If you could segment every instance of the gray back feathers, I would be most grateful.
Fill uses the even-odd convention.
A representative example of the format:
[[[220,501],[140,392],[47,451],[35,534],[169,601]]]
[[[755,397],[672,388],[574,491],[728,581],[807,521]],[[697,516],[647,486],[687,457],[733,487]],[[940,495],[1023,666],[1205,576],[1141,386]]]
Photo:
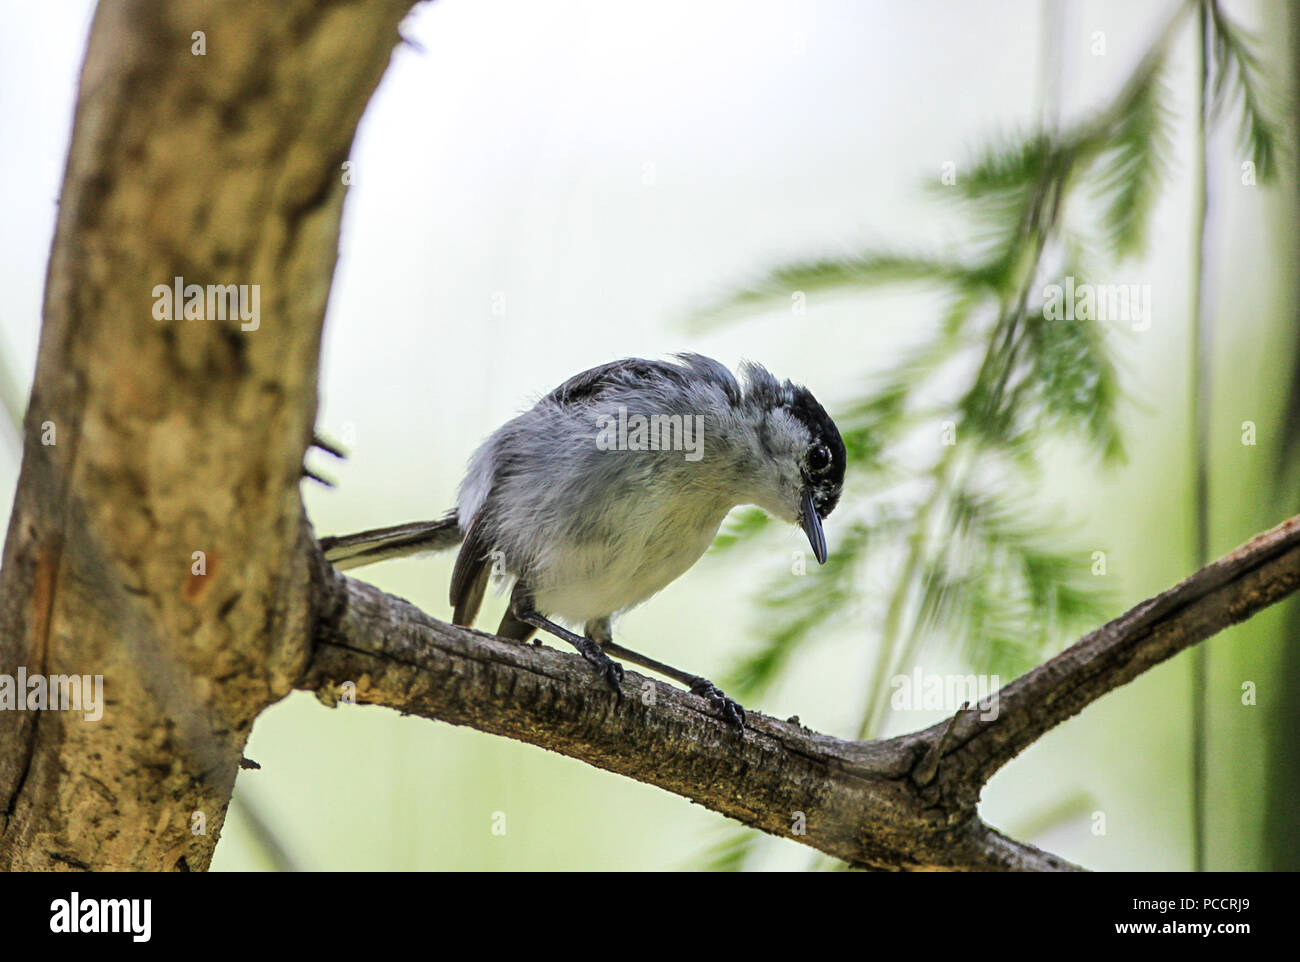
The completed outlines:
[[[541,608],[569,621],[608,616],[643,601],[693,564],[708,546],[728,511],[739,503],[755,503],[792,522],[798,503],[797,454],[810,443],[810,430],[788,411],[797,389],[752,362],[742,367],[743,383],[717,361],[687,353],[676,362],[630,359],[606,364],[573,377],[492,434],[473,455],[458,498],[458,521],[468,535],[452,591],[453,605],[470,597],[481,583],[482,564],[528,583]],[[636,424],[639,418],[667,429],[668,448],[637,447],[638,441],[660,442],[665,432],[640,439],[626,431],[626,447],[609,448],[610,424]]]
[[[411,524],[321,541],[328,559],[341,568],[450,546],[464,539],[453,573],[450,595],[457,624],[472,624],[492,574],[525,588],[537,611],[572,623],[594,625],[647,599],[691,567],[709,546],[728,511],[739,504],[755,504],[783,521],[800,524],[805,498],[813,496],[819,518],[828,515],[838,499],[844,471],[844,446],[833,423],[806,388],[776,379],[761,365],[745,362],[739,379],[717,361],[695,354],[680,354],[672,362],[631,358],[596,367],[569,379],[491,435],[472,455],[455,510],[441,521]]]

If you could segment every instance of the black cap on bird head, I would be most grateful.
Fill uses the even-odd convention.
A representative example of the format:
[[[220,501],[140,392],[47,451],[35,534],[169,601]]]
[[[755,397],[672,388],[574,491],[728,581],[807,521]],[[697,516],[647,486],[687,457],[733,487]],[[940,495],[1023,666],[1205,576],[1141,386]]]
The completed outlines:
[[[800,463],[803,485],[800,524],[807,536],[819,563],[826,563],[827,551],[822,521],[836,507],[841,494],[846,465],[846,449],[838,429],[823,407],[806,387],[792,385],[793,390],[790,408],[792,415],[806,427],[812,440]]]

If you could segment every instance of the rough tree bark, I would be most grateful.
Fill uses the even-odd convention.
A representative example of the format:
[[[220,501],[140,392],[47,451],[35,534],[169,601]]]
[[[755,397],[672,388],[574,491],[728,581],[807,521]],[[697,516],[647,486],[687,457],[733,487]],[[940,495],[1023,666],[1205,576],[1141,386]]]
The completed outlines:
[[[245,739],[257,713],[290,690],[309,652],[310,565],[297,482],[314,419],[320,333],[336,255],[345,162],[358,120],[388,61],[410,0],[200,2],[193,0],[104,0],[96,12],[85,59],[48,278],[38,365],[26,420],[23,464],[0,575],[0,665],[6,671],[103,673],[110,706],[95,725],[59,712],[0,712],[0,867],[44,869],[61,865],[143,869],[206,867],[225,812]],[[238,321],[156,321],[152,289],[179,276],[194,284],[260,284],[261,328],[245,332]],[[207,836],[189,831],[193,812],[205,813]],[[192,575],[195,551],[206,552],[206,575]]]
[[[437,621],[403,601],[321,565],[317,644],[302,686],[333,702],[343,682],[355,683],[357,699],[526,741],[669,790],[757,828],[796,840],[856,865],[881,869],[1074,869],[1062,859],[1006,837],[982,822],[975,811],[981,788],[999,768],[1047,731],[1150,668],[1300,588],[1300,521],[1299,517],[1287,521],[1100,628],[997,693],[996,714],[977,706],[925,731],[873,742],[842,741],[750,710],[748,732],[740,739],[703,699],[628,671],[623,699],[597,684],[582,659],[544,647],[523,646]],[[797,812],[807,834],[791,834]],[[640,695],[648,684],[654,694],[651,705]]]
[[[49,272],[38,366],[26,420],[23,465],[0,572],[0,673],[102,673],[108,705],[98,724],[64,712],[0,711],[0,868],[205,869],[210,862],[251,725],[261,711],[297,686],[332,701],[347,680],[362,700],[531,742],[668,789],[755,827],[788,835],[794,812],[803,812],[809,829],[799,840],[855,864],[880,868],[1069,869],[1074,866],[988,828],[975,813],[980,788],[999,767],[1048,729],[1142,671],[1287,594],[1300,585],[1300,522],[1291,521],[1111,623],[1003,690],[996,721],[969,712],[922,732],[881,742],[845,742],[752,712],[749,734],[740,739],[697,697],[629,673],[621,701],[596,683],[579,657],[456,628],[329,568],[316,547],[298,495],[299,472],[314,420],[320,331],[335,258],[343,190],[340,172],[362,110],[383,73],[410,0],[226,0],[102,0],[90,36]],[[262,326],[245,332],[236,321],[154,319],[152,288],[178,276],[193,284],[260,284]],[[206,835],[189,830],[196,811],[206,817]]]

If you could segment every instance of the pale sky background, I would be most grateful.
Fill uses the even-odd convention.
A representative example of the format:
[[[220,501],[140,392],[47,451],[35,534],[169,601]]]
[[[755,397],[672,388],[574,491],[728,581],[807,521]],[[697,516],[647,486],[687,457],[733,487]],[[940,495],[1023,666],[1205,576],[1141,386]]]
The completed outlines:
[[[308,511],[321,534],[436,516],[449,506],[472,447],[497,425],[571,374],[616,357],[698,350],[731,365],[748,357],[809,386],[831,409],[853,397],[936,320],[933,300],[896,290],[832,302],[811,298],[806,318],[778,309],[702,336],[684,325],[688,312],[782,259],[877,246],[916,248],[954,238],[954,215],[923,188],[990,135],[1026,128],[1041,109],[1042,3],[668,0],[652,3],[501,0],[444,0],[415,10],[403,31],[423,48],[401,47],[361,125],[325,339],[319,426],[351,449],[346,465],[312,461],[341,482],[337,491],[306,488]],[[667,868],[685,865],[724,834],[725,820],[673,796],[517,743],[371,708],[330,711],[297,694],[259,720],[247,753],[264,768],[241,774],[238,791],[257,804],[298,861],[308,868]],[[1107,549],[1123,603],[1162,589],[1189,572],[1185,454],[1176,432],[1185,421],[1191,35],[1179,42],[1169,80],[1180,118],[1176,151],[1147,258],[1107,275],[1108,282],[1152,284],[1155,317],[1150,332],[1120,334],[1129,465],[1106,475],[1074,445],[1055,456],[1034,512],[1065,519],[1082,552]],[[1014,834],[1066,799],[1080,809],[1031,839],[1093,869],[1186,866],[1186,658],[1152,672],[1051,734],[997,777],[985,792],[984,818]],[[0,0],[0,348],[26,392],[34,363],[43,283],[90,4],[77,0],[29,4]],[[1225,280],[1210,287],[1233,337],[1216,357],[1216,484],[1228,489],[1262,470],[1229,442],[1245,417],[1268,425],[1280,371],[1245,379],[1285,344],[1276,322],[1267,195],[1239,185],[1232,137],[1219,137],[1213,254]],[[710,558],[623,622],[623,643],[693,671],[718,675],[747,644],[754,590],[785,564],[803,536],[793,528],[777,552]],[[1062,114],[1067,121],[1107,99],[1123,81],[1173,6],[1169,3],[1071,2],[1061,25]],[[875,632],[865,624],[812,649],[791,678],[754,708],[845,737],[856,728]],[[443,617],[450,558],[384,564],[359,574]],[[265,867],[237,816],[217,849],[215,868]],[[1214,550],[1227,549],[1273,518],[1216,514]],[[1233,748],[1237,779],[1259,772],[1261,734],[1247,729]],[[762,847],[762,867],[804,867],[810,851],[775,840]],[[1278,30],[1278,13],[1232,0],[1233,16]],[[17,465],[0,457],[0,503],[10,504]],[[1243,858],[1231,838],[1215,836],[1211,859]],[[894,730],[921,728],[940,716],[913,711]],[[1107,813],[1107,835],[1089,832],[1092,811]],[[508,834],[490,835],[492,813],[506,812]],[[494,624],[502,602],[491,600],[482,625]],[[1107,52],[1091,53],[1099,31]]]

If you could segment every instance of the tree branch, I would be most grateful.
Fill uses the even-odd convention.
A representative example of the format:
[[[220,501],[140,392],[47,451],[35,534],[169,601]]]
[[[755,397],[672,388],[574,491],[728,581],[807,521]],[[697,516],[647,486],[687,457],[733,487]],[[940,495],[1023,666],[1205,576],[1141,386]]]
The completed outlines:
[[[524,646],[442,623],[397,598],[335,572],[318,556],[319,601],[314,656],[300,685],[334,705],[345,682],[353,682],[357,700],[525,741],[674,792],[753,827],[805,844],[858,866],[882,869],[966,869],[1069,870],[1076,866],[1001,834],[981,822],[975,810],[982,787],[996,770],[1051,728],[1097,698],[1185,648],[1281,599],[1300,586],[1300,517],[1261,536],[1084,638],[1074,646],[1000,690],[997,719],[982,721],[983,711],[968,711],[922,732],[871,742],[839,740],[750,710],[748,732],[741,738],[699,697],[629,671],[621,700],[597,683],[583,659],[547,647]]]
[[[1140,604],[1090,634],[1049,661],[1006,685],[998,694],[998,715],[986,722],[972,712],[956,719],[943,765],[952,784],[983,785],[1000,768],[1048,731],[1108,692],[1136,678],[1145,671],[1284,598],[1300,588],[1300,519],[1298,515],[1259,535],[1164,592]],[[928,744],[936,737],[940,725],[920,734]]]

